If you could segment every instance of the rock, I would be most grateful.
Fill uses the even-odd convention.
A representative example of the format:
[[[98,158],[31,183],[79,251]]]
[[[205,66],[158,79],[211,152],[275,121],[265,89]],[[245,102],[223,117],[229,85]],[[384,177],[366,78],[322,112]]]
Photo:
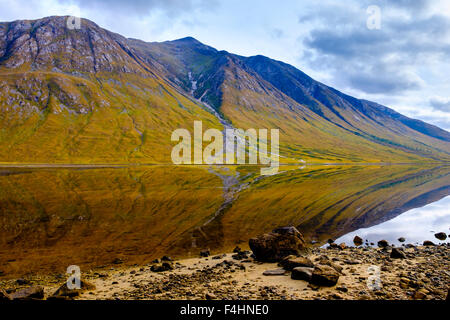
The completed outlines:
[[[346,244],[345,243],[341,243],[340,245],[339,243],[339,247],[341,250],[345,250],[346,248]]]
[[[162,262],[166,261],[167,262],[172,262],[173,260],[171,257],[167,256],[163,256],[161,259]]]
[[[399,242],[403,243],[407,240],[403,237],[400,237],[398,240]]]
[[[274,230],[270,233],[261,235],[256,238],[250,239],[249,242],[250,247],[257,260],[263,262],[277,262],[290,255],[299,255],[308,251],[303,237],[295,227],[285,227]]]
[[[216,300],[217,298],[214,294],[210,293],[206,293],[205,295],[205,299],[208,300]]]
[[[441,233],[437,233],[433,236],[439,240],[443,241],[447,239],[447,234],[443,232],[439,232]]]
[[[170,262],[164,262],[161,264],[156,264],[152,266],[151,267],[151,271],[154,272],[161,272],[170,271],[174,269],[173,264]]]
[[[291,279],[296,280],[298,280],[311,281],[312,275],[314,268],[302,267],[297,267],[293,269],[292,268]]]
[[[244,252],[241,252],[237,253],[231,256],[235,260],[241,261],[239,260],[244,260],[249,258],[248,254]]]
[[[336,285],[338,281],[339,277],[339,273],[333,268],[327,265],[319,265],[314,268],[311,279],[311,283],[315,285],[322,286],[331,287]]]
[[[241,253],[242,251],[242,249],[238,246],[237,245],[233,251],[233,253]]]
[[[32,286],[27,288],[19,290],[10,295],[11,299],[14,300],[40,300],[44,299],[44,288],[40,286]]]
[[[355,236],[353,240],[353,242],[355,245],[356,246],[361,246],[363,243],[363,239],[358,236]]]
[[[211,254],[209,248],[208,250],[204,250],[200,252],[200,257],[201,257],[205,258],[210,256]]]
[[[274,270],[268,270],[263,272],[263,275],[266,276],[282,276],[286,274],[286,270],[282,269],[276,269]]]
[[[21,286],[23,285],[27,285],[30,284],[30,281],[22,278],[20,278],[16,280],[16,283]]]
[[[223,255],[218,255],[211,258],[214,260],[218,260],[222,259],[226,257],[226,254],[221,254]]]
[[[112,263],[118,265],[119,264],[123,264],[124,261],[122,259],[118,258],[117,258],[113,260]]]
[[[336,290],[340,291],[345,293],[348,292],[348,288],[344,286],[339,286],[341,287],[337,287]]]
[[[9,301],[13,299],[11,297],[4,289],[0,288],[0,301]]]
[[[431,241],[426,240],[426,241],[423,242],[423,246],[435,246],[435,244]]]
[[[332,239],[328,239],[327,242],[328,244],[332,244],[336,241]]]
[[[413,298],[415,300],[423,300],[427,298],[427,293],[428,293],[427,291],[423,289],[420,289],[418,290],[414,293]]]
[[[341,273],[343,269],[344,268],[340,266],[333,262],[326,256],[320,256],[318,260],[320,265],[324,265],[328,266],[332,268],[339,273]]]
[[[65,283],[48,299],[70,299],[76,297],[77,297],[82,293],[86,291],[91,291],[96,290],[96,286],[88,282],[81,280],[80,283],[80,289],[74,289],[72,290],[67,287],[67,283]]]
[[[313,268],[314,267],[314,263],[308,258],[304,257],[288,256],[281,261],[280,264],[284,269],[290,271],[294,269],[294,268],[301,267]]]
[[[405,259],[406,257],[405,253],[402,250],[398,248],[393,248],[390,255],[390,258],[397,259]]]
[[[378,241],[378,247],[383,248],[385,248],[389,246],[389,244],[387,240],[382,240]]]

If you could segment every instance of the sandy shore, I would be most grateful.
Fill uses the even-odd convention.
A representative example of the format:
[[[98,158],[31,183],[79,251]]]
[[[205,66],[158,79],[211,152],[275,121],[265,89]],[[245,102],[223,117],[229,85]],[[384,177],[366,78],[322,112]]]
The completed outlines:
[[[81,293],[76,299],[97,300],[166,300],[226,299],[235,300],[271,299],[291,300],[331,299],[368,300],[383,299],[394,300],[417,299],[446,299],[450,282],[449,262],[450,258],[448,245],[403,248],[405,258],[395,259],[390,257],[390,249],[370,248],[314,249],[308,258],[316,265],[325,259],[341,272],[336,286],[330,287],[320,287],[310,284],[306,281],[291,279],[291,272],[283,272],[276,263],[261,263],[249,258],[237,257],[233,254],[168,262],[174,269],[162,272],[154,272],[156,264],[130,267],[123,266],[107,267],[82,273],[82,280],[95,286]],[[10,294],[31,285],[43,287],[45,299],[49,297],[66,281],[59,275],[4,281],[0,283],[0,287]],[[275,275],[262,275],[269,270],[276,270]],[[372,286],[373,282],[380,284],[379,288]],[[378,273],[380,282],[375,281]]]

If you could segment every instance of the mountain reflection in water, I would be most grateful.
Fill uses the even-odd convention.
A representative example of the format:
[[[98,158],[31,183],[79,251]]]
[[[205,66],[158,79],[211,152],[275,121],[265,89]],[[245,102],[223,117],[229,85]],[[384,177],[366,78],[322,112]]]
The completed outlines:
[[[294,225],[310,240],[315,240],[322,244],[329,238],[336,239],[361,228],[368,228],[393,219],[405,212],[438,201],[450,194],[450,168],[445,166],[332,166],[282,167],[279,175],[263,177],[259,175],[259,168],[245,167],[190,167],[165,166],[79,169],[75,168],[6,168],[0,169],[0,268],[6,277],[28,273],[64,272],[68,265],[78,265],[84,268],[110,264],[116,258],[123,259],[127,264],[146,263],[163,255],[182,257],[197,256],[202,249],[209,248],[214,253],[227,252],[237,245],[245,248],[249,238],[281,226]],[[427,221],[434,221],[435,217],[431,213],[420,217],[422,226]],[[448,202],[444,202],[443,212],[448,209]],[[417,239],[410,232],[411,242]]]

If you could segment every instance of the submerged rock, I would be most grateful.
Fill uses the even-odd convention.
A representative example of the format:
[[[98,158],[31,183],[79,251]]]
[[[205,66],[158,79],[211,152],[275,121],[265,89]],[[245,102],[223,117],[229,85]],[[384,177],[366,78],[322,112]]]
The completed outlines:
[[[355,245],[356,246],[361,246],[363,243],[363,239],[361,237],[357,236],[355,236],[353,240],[353,242]]]
[[[249,242],[250,247],[257,260],[263,262],[277,262],[290,255],[300,255],[307,252],[306,244],[304,239],[300,232],[294,227],[285,227],[276,229],[270,233],[261,235],[256,238],[250,239]]]
[[[264,276],[282,276],[286,274],[286,270],[282,269],[277,269],[273,270],[268,270],[263,273]]]
[[[447,234],[443,232],[438,232],[440,233],[437,233],[434,235],[436,239],[437,238],[439,240],[443,241],[447,239]]]
[[[377,242],[378,247],[383,248],[385,248],[389,246],[389,242],[386,240],[380,240],[379,242],[378,240],[378,244]]]

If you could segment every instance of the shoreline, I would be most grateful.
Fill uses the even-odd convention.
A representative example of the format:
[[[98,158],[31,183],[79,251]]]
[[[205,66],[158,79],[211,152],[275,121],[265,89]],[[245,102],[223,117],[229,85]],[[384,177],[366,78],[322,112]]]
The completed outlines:
[[[341,270],[337,285],[330,287],[316,286],[302,280],[293,280],[289,271],[282,271],[277,263],[261,263],[246,255],[232,254],[186,259],[166,263],[172,266],[174,270],[155,272],[155,266],[161,266],[161,261],[144,265],[107,267],[94,269],[82,273],[81,281],[90,284],[88,289],[83,289],[73,298],[84,300],[251,300],[432,300],[443,300],[447,298],[450,280],[450,273],[448,269],[450,254],[450,245],[445,244],[433,246],[415,246],[409,245],[403,248],[405,259],[391,259],[389,250],[371,247],[319,248],[312,249],[308,258],[315,264],[325,258],[332,265]],[[65,281],[68,275],[60,276],[38,276],[22,279],[0,281],[0,287],[9,295],[31,286],[42,286],[44,298],[48,300]],[[373,280],[373,267],[379,270],[380,289],[371,289],[367,284]]]

